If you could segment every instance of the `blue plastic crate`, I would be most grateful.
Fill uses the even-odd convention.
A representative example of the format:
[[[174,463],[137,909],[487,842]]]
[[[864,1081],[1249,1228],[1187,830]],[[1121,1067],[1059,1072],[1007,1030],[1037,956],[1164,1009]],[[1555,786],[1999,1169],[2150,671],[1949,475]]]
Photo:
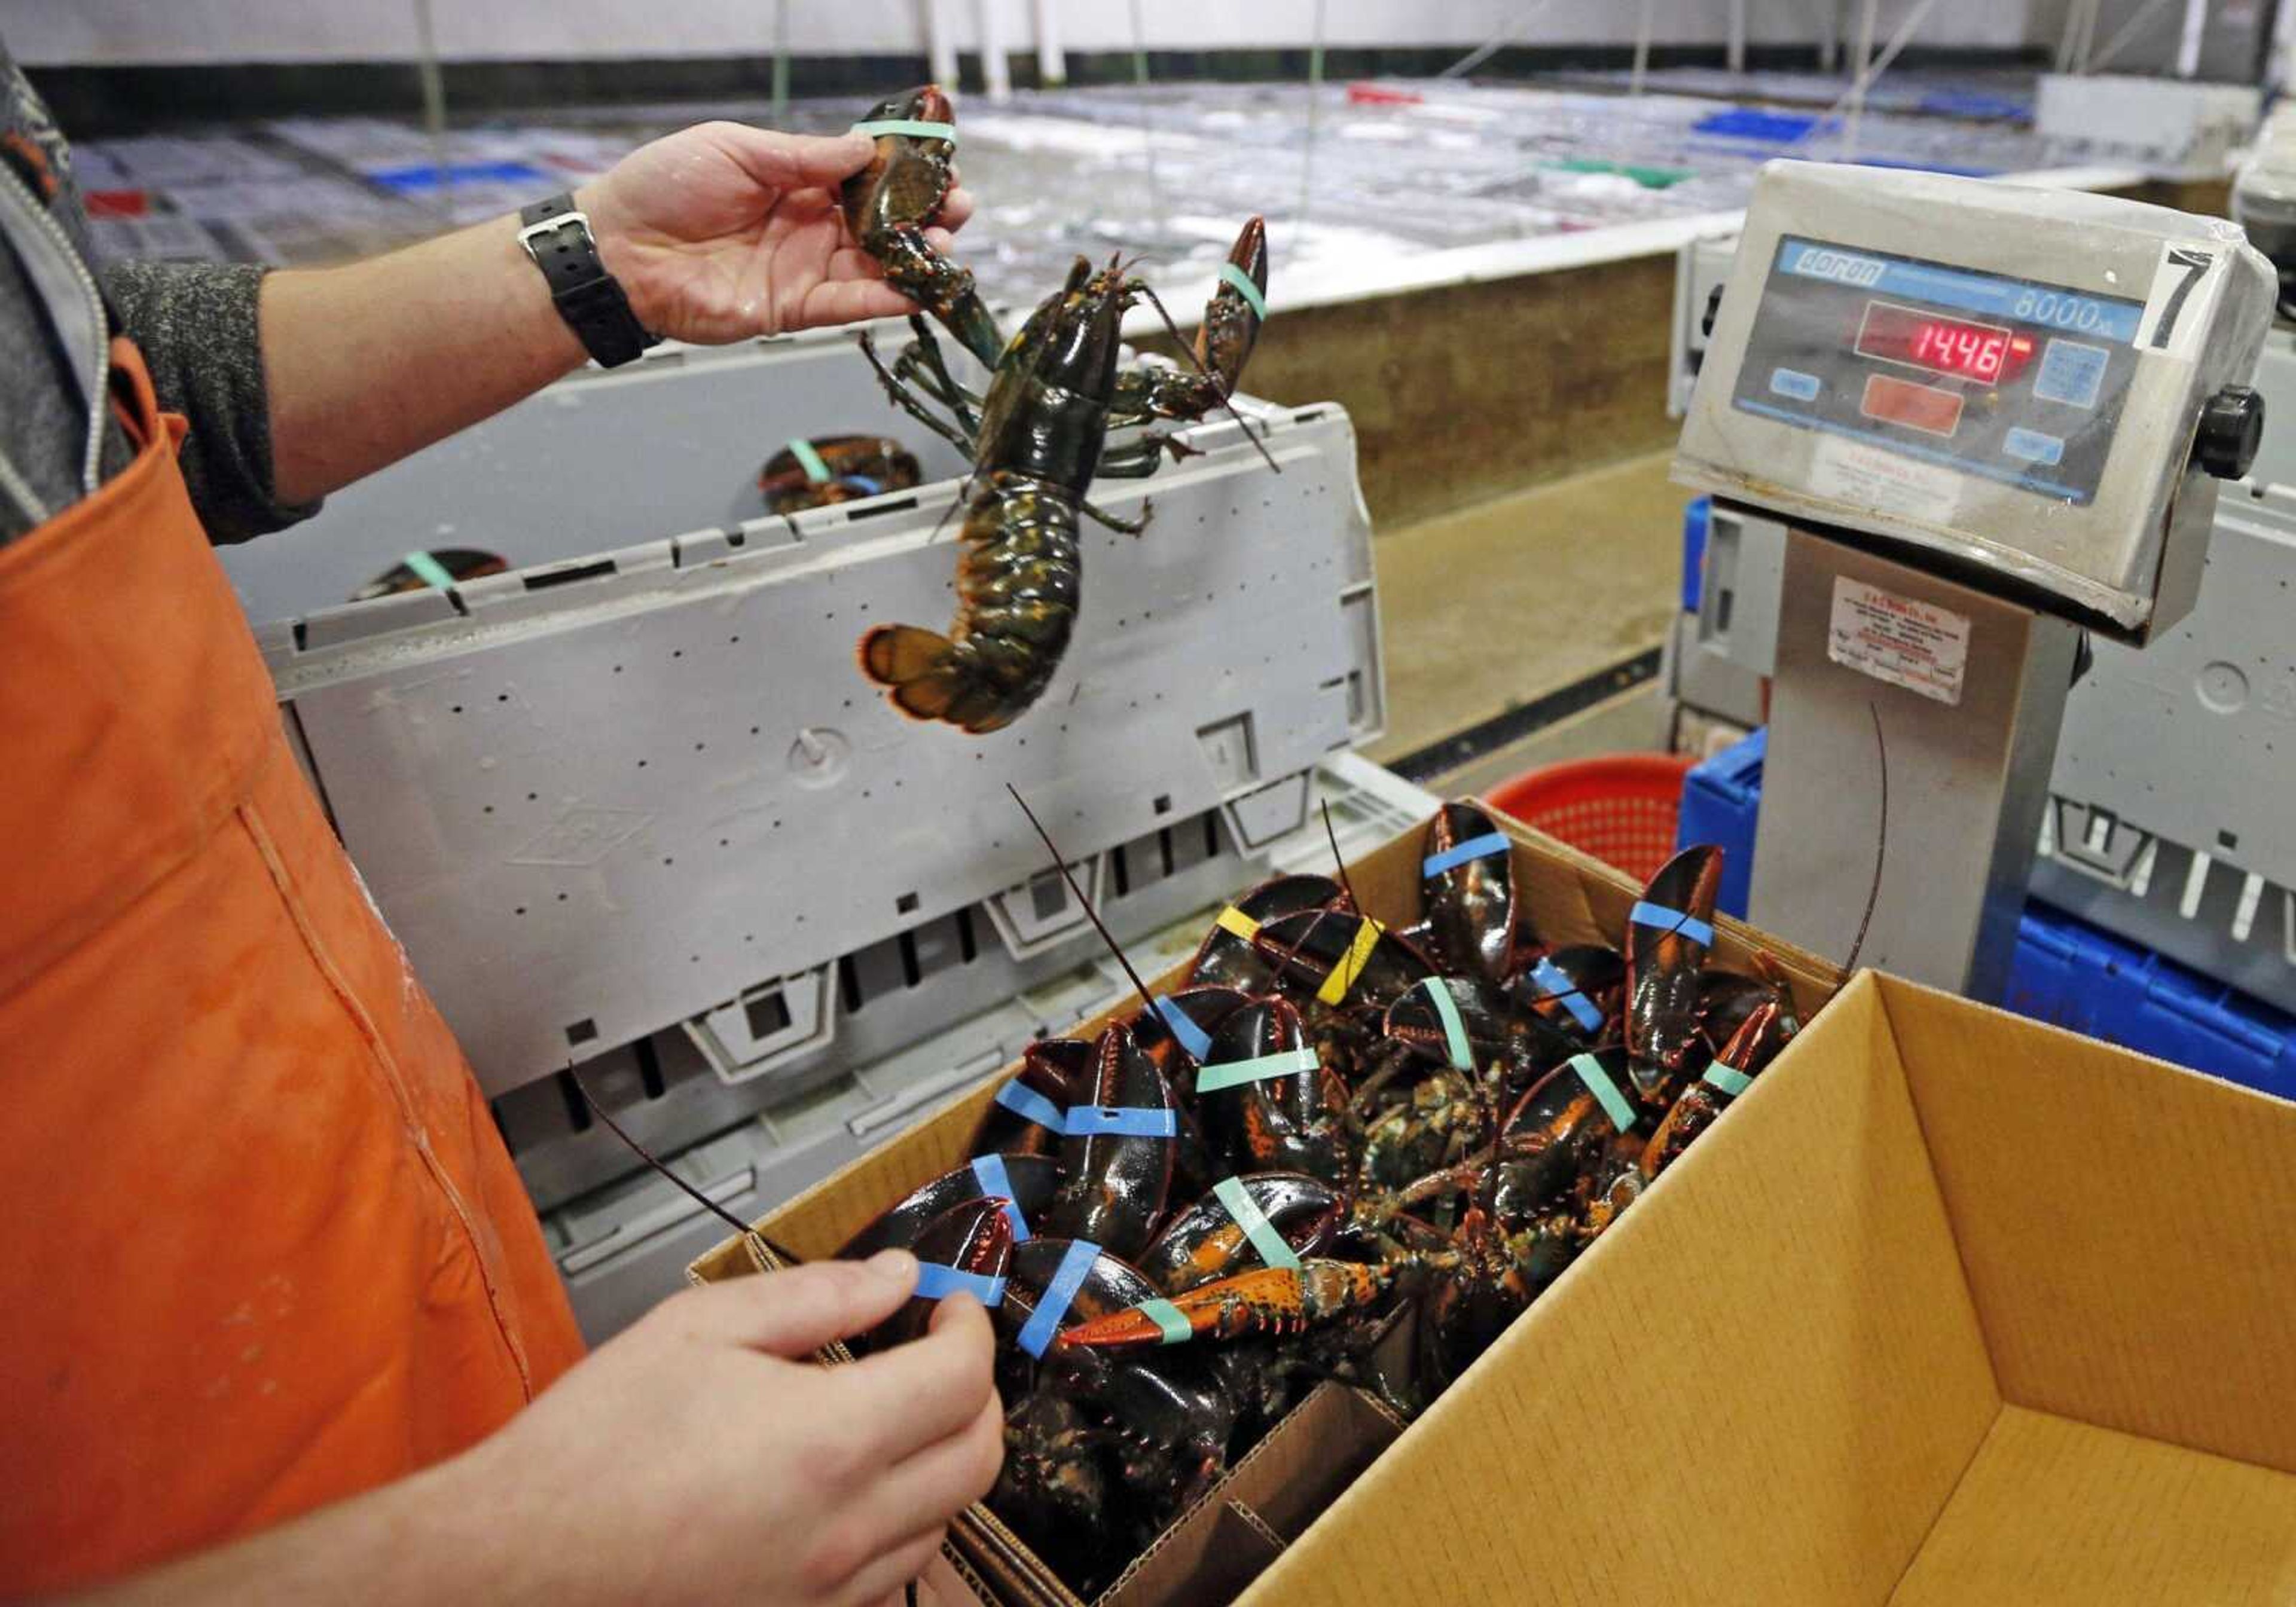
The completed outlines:
[[[1767,143],[1784,144],[1800,141],[1819,127],[1820,117],[1742,106],[1712,112],[1693,125],[1694,133],[1724,138],[1746,140]],[[1837,125],[1828,119],[1825,124],[1829,130]]]
[[[2296,1019],[2048,905],[2030,901],[2023,914],[2005,1004],[2017,1013],[2284,1098],[2296,1098]],[[1767,731],[1760,731],[1688,772],[1683,791],[1677,844],[1713,843],[1725,849],[1724,873],[1717,906],[1734,916],[1745,914],[1759,804]]]
[[[1684,512],[1682,579],[1682,607],[1685,613],[1695,613],[1700,608],[1702,593],[1702,562],[1710,524],[1712,499],[1710,496],[1701,496],[1687,502]]]
[[[2024,912],[2005,1004],[2014,1011],[2284,1098],[2296,1098],[2296,1020],[2050,906],[2031,901]]]
[[[1690,770],[1685,777],[1678,816],[1677,848],[1697,843],[1718,845],[1724,851],[1723,873],[1717,903],[1722,912],[1742,918],[1747,909],[1767,734],[1763,728]]]

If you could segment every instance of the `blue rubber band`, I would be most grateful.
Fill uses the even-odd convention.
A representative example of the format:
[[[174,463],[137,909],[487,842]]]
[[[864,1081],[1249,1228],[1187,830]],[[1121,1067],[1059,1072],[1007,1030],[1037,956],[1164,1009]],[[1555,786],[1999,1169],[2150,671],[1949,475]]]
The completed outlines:
[[[1034,1357],[1041,1358],[1068,1313],[1075,1297],[1102,1252],[1098,1245],[1079,1239],[1071,1242],[1040,1298],[1034,1311],[1017,1336],[1018,1345]]]
[[[1064,1136],[1068,1130],[1064,1112],[1047,1097],[1014,1078],[1000,1086],[994,1102],[1056,1135]]]
[[[1199,1095],[1249,1083],[1314,1072],[1320,1067],[1320,1057],[1312,1046],[1304,1046],[1242,1060],[1202,1066],[1197,1074],[1196,1091]]]
[[[1006,1283],[1005,1277],[969,1273],[941,1264],[927,1262],[921,1264],[914,1297],[938,1300],[959,1291],[974,1295],[986,1307],[994,1308],[1001,1303]]]
[[[1632,1130],[1636,1119],[1636,1110],[1599,1061],[1591,1054],[1579,1054],[1567,1062],[1603,1110],[1618,1132],[1625,1133]]]
[[[1160,997],[1154,1000],[1158,1014],[1183,1049],[1193,1059],[1201,1063],[1208,1056],[1210,1047],[1210,1037],[1169,997]]]
[[[1428,980],[1427,987],[1444,1029],[1449,1062],[1453,1070],[1472,1072],[1475,1068],[1473,1057],[1463,1021],[1447,980],[1439,977]]]
[[[936,122],[919,119],[886,119],[857,122],[848,132],[865,134],[870,135],[896,135],[921,138],[940,139],[955,143],[957,136],[954,123]]]
[[[1232,261],[1222,263],[1219,276],[1220,280],[1238,291],[1257,317],[1264,322],[1269,314],[1263,293],[1249,275],[1238,265]]]
[[[1241,1229],[1267,1267],[1299,1271],[1301,1260],[1266,1215],[1240,1178],[1232,1176],[1215,1185],[1213,1193]]]
[[[1630,911],[1630,923],[1675,931],[1689,941],[1710,947],[1716,935],[1711,925],[1681,912],[1638,899]]]
[[[825,463],[809,440],[798,438],[787,441],[788,448],[805,473],[809,483],[816,485],[828,483],[833,477]]]
[[[1169,1107],[1118,1107],[1075,1106],[1068,1111],[1065,1131],[1072,1136],[1104,1134],[1170,1139],[1177,1136],[1177,1113]]]
[[[1467,840],[1423,859],[1423,877],[1431,877],[1475,859],[1510,852],[1512,845],[1506,835],[1494,832]]]
[[[882,494],[884,487],[874,478],[855,474],[843,477],[847,482],[862,488],[864,495],[872,496]]]
[[[1600,1033],[1605,1018],[1570,979],[1548,959],[1542,957],[1531,968],[1532,979],[1549,998],[1562,1004],[1587,1033]]]
[[[1013,1241],[1017,1243],[1028,1241],[1031,1236],[1025,1217],[1019,1205],[1003,1157],[997,1153],[974,1157],[970,1168],[982,1186],[984,1197],[1003,1201],[1005,1217],[1012,1226]]]
[[[1708,1067],[1702,1076],[1702,1080],[1734,1098],[1742,1095],[1751,1085],[1751,1078],[1749,1074],[1716,1062]]]
[[[1161,1343],[1167,1345],[1185,1342],[1193,1338],[1193,1332],[1185,1316],[1173,1302],[1160,1297],[1140,1302],[1136,1308],[1158,1324],[1162,1332]]]

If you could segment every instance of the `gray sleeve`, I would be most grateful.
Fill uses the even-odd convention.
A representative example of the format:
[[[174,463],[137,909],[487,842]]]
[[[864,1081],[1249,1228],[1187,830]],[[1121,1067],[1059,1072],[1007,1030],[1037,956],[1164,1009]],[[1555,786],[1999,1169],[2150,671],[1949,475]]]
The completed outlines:
[[[316,512],[320,503],[284,505],[275,496],[269,407],[257,319],[257,296],[264,270],[255,266],[127,262],[107,265],[102,276],[128,335],[137,343],[151,370],[160,405],[190,420],[181,463],[193,502],[212,541],[235,543],[283,528]]]

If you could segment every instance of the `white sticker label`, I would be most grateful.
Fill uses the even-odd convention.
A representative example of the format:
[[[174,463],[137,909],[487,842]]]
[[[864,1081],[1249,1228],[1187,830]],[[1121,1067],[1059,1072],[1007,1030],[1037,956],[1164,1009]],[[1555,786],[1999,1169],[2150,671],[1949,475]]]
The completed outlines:
[[[2226,258],[2218,250],[2210,246],[2165,242],[2136,340],[2138,350],[2163,350],[2175,357],[2188,357],[2196,355],[2209,320],[2202,315],[2208,281],[2220,270]]]
[[[1972,620],[1967,617],[1842,576],[1835,577],[1828,641],[1828,658],[1836,663],[1956,707],[1961,700]]]
[[[1808,478],[1810,489],[1819,496],[1855,507],[1950,527],[1960,503],[1964,477],[1950,470],[1929,465],[1879,447],[1831,436],[1821,437],[1813,448]]]

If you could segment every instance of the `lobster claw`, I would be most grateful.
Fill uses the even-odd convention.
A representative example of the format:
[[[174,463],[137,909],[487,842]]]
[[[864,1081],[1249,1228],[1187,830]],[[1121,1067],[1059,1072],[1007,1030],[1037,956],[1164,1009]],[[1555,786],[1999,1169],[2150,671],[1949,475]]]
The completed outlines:
[[[1627,993],[1625,1039],[1629,1059],[1628,1074],[1646,1097],[1685,1068],[1691,1051],[1698,1044],[1702,966],[1715,938],[1712,927],[1722,866],[1722,850],[1711,846],[1693,846],[1680,852],[1652,878],[1630,915],[1625,943]]]
[[[1264,218],[1255,216],[1247,220],[1234,244],[1193,344],[1199,365],[1217,381],[1222,398],[1233,394],[1253,349],[1264,316],[1268,274],[1268,260]],[[1250,282],[1250,291],[1247,292],[1238,280]]]
[[[1498,984],[1516,972],[1517,902],[1512,877],[1512,845],[1486,813],[1470,802],[1446,802],[1428,825],[1423,865],[1423,899],[1438,951],[1451,964]]]
[[[1069,1328],[1055,1341],[1058,1347],[1116,1350],[1136,1349],[1203,1338],[1226,1340],[1252,1335],[1276,1337],[1301,1331],[1372,1307],[1394,1282],[1397,1266],[1310,1259],[1295,1267],[1255,1269],[1196,1287],[1166,1301],[1149,1302]]]
[[[916,1235],[912,1248],[928,1274],[937,1268],[991,1306],[997,1304],[1014,1241],[1005,1199],[976,1198],[938,1217]],[[937,1308],[938,1295],[921,1281],[919,1291],[868,1333],[868,1349],[873,1351],[914,1340],[924,1333]]]
[[[929,1227],[952,1209],[991,1195],[1007,1202],[1004,1213],[1018,1238],[1026,1236],[1026,1224],[1035,1221],[1050,1204],[1060,1182],[1056,1163],[1048,1156],[1020,1152],[1004,1153],[983,1150],[974,1159],[926,1183],[872,1222],[837,1250],[836,1259],[863,1259],[885,1248],[915,1248]]]
[[[1093,1071],[1076,1086],[1090,1099],[1071,1105],[1058,1160],[1064,1180],[1046,1213],[1045,1231],[1054,1236],[1087,1240],[1119,1257],[1130,1258],[1145,1247],[1167,1202],[1180,1128],[1177,1102],[1162,1073],[1126,1025],[1111,1025],[1095,1042]]]

